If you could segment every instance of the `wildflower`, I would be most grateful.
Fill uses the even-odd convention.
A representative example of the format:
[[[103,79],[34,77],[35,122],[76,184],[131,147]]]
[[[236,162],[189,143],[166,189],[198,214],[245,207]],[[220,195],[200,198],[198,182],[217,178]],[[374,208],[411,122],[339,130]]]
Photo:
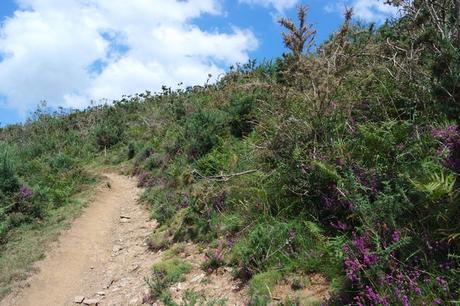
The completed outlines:
[[[438,276],[436,279],[437,282],[439,286],[441,286],[444,291],[447,291],[448,287],[448,283],[446,279],[443,277],[442,276]]]
[[[32,190],[30,188],[26,186],[21,186],[19,192],[20,198],[23,200],[28,200],[32,198],[34,194]]]
[[[401,237],[400,236],[400,232],[398,231],[394,231],[392,235],[392,240],[393,242],[397,242],[399,241]]]
[[[404,295],[404,297],[403,295],[401,301],[403,305],[404,306],[409,306],[409,300],[407,296],[408,295]]]

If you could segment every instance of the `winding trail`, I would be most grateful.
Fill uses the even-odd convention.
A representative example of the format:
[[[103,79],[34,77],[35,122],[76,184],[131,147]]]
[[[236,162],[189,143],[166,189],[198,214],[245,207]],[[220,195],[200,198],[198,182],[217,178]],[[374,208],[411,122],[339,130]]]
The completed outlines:
[[[16,289],[0,303],[0,306],[60,306],[75,305],[75,296],[82,296],[88,299],[98,299],[98,305],[141,305],[146,286],[144,280],[153,262],[158,261],[158,255],[148,251],[144,241],[156,225],[155,221],[151,221],[148,212],[136,202],[140,191],[132,178],[110,173],[106,175],[110,183],[105,186],[99,188],[93,201],[73,223],[69,230],[63,232],[56,243],[51,245],[45,259],[37,263],[38,273],[30,277],[21,288]]]

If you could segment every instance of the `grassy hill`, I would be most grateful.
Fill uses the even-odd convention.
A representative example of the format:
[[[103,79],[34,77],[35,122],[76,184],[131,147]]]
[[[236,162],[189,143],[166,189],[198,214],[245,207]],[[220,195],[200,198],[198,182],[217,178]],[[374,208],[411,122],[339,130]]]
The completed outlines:
[[[233,266],[236,277],[251,284],[253,305],[266,305],[269,296],[265,287],[256,285],[266,278],[268,284],[284,277],[313,273],[325,274],[331,285],[333,297],[328,304],[379,305],[432,305],[453,303],[460,300],[460,181],[460,7],[456,0],[422,1],[390,1],[405,11],[404,17],[378,27],[354,23],[348,10],[341,28],[313,52],[308,48],[315,34],[305,20],[305,10],[299,8],[299,25],[287,19],[281,22],[286,29],[285,44],[292,52],[270,62],[237,65],[215,84],[173,90],[166,88],[155,94],[148,92],[70,114],[37,112],[29,123],[0,129],[0,253],[8,249],[19,229],[41,226],[58,208],[74,205],[70,198],[95,179],[85,170],[87,164],[97,162],[126,169],[140,180],[138,185],[146,188],[142,198],[161,225],[152,235],[148,243],[152,250],[164,249],[173,242],[190,240],[216,248],[209,260],[210,267],[223,264]]]

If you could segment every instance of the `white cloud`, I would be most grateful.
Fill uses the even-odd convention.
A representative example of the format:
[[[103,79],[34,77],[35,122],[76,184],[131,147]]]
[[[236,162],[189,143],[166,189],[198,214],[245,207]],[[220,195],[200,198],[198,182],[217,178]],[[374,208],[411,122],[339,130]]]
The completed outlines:
[[[159,90],[162,85],[173,86],[182,81],[185,85],[203,84],[210,73],[216,76],[223,72],[223,68],[237,62],[245,62],[248,58],[248,52],[256,48],[258,43],[251,31],[234,28],[231,33],[207,32],[194,25],[193,20],[205,14],[221,14],[219,0],[77,0],[18,0],[20,9],[0,27],[0,96],[6,96],[6,105],[23,112],[30,110],[41,100],[47,100],[50,106],[83,107],[89,104],[89,100],[112,99],[147,90]]]
[[[283,12],[287,9],[293,8],[298,2],[299,4],[299,0],[239,0],[240,3],[245,3],[253,5],[260,5],[266,7],[273,7],[278,13],[282,13]]]
[[[368,22],[381,22],[385,21],[388,17],[394,17],[398,15],[398,9],[392,6],[385,4],[383,0],[342,0],[340,1],[336,1],[330,3],[326,5],[326,10],[330,12],[343,12],[345,7],[352,7],[354,10],[354,16]]]

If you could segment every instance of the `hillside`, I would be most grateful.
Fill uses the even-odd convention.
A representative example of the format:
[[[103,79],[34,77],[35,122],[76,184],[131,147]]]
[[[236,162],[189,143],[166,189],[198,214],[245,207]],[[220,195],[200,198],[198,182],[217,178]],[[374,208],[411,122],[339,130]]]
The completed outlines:
[[[137,177],[138,187],[144,188],[140,202],[149,206],[152,216],[159,224],[146,241],[151,252],[167,251],[189,241],[204,252],[207,258],[201,268],[211,276],[223,266],[248,290],[249,305],[268,305],[274,301],[272,292],[284,286],[294,293],[310,287],[313,275],[327,280],[329,298],[325,300],[303,300],[297,295],[276,300],[282,305],[446,305],[460,303],[460,119],[460,5],[456,0],[389,1],[404,11],[404,16],[378,27],[353,21],[351,10],[347,12],[342,27],[313,51],[314,29],[308,23],[305,8],[299,8],[299,21],[280,20],[285,29],[284,42],[290,52],[270,62],[236,65],[216,83],[176,90],[165,88],[159,93],[146,92],[104,105],[70,113],[47,113],[40,110],[25,124],[0,129],[0,296],[10,290],[13,281],[25,278],[31,262],[44,254],[42,249],[17,270],[11,269],[9,256],[18,256],[17,247],[25,237],[47,231],[75,214],[81,204],[75,199],[99,180],[94,169],[109,168]],[[174,306],[170,288],[178,279],[157,267],[146,278],[152,301]]]

